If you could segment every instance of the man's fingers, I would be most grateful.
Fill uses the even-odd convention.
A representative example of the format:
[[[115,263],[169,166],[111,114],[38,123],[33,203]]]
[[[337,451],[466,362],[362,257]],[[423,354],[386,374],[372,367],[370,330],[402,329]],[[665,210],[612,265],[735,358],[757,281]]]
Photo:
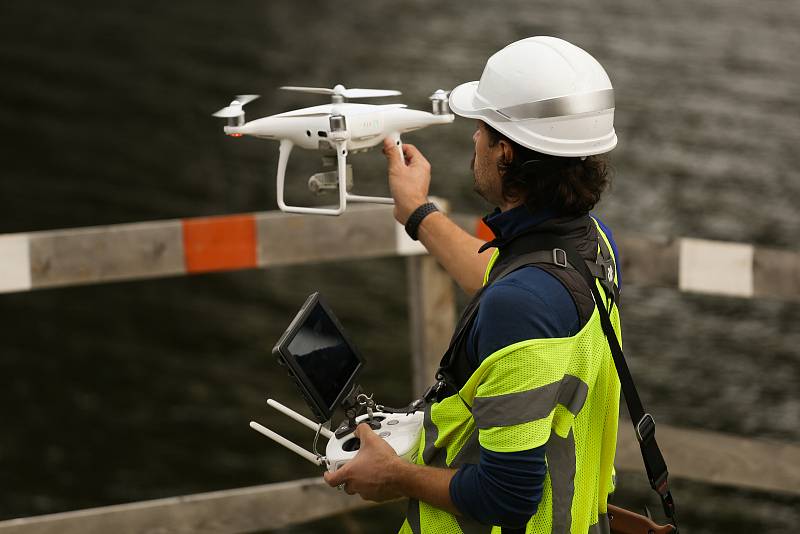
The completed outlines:
[[[420,151],[412,144],[406,144],[404,143],[402,148],[405,158],[407,162],[412,163],[417,157],[421,156]]]
[[[423,166],[430,166],[429,162],[415,146],[411,144],[403,144],[403,150],[407,165],[412,166],[422,165]]]
[[[355,437],[359,438],[363,444],[365,439],[368,439],[369,434],[374,434],[371,428],[368,424],[361,422],[357,427],[354,432]]]
[[[345,482],[347,477],[346,465],[333,472],[326,471],[323,475],[323,477],[327,484],[332,487],[337,486]]]
[[[388,161],[389,167],[391,167],[406,163],[400,158],[400,154],[398,153],[396,145],[389,139],[385,137],[383,147],[383,152],[386,157]]]

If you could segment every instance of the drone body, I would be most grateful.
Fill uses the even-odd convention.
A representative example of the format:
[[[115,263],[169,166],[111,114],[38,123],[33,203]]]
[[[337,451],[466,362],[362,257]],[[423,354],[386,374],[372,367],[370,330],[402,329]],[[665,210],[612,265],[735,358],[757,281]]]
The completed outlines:
[[[393,204],[392,198],[355,195],[348,192],[348,154],[368,150],[383,143],[386,138],[393,141],[402,155],[401,134],[433,125],[451,123],[454,118],[447,106],[447,93],[440,90],[429,97],[433,104],[433,113],[410,109],[403,104],[374,105],[345,102],[345,98],[362,98],[400,95],[398,91],[361,89],[346,89],[339,84],[333,89],[293,87],[282,87],[287,90],[331,95],[333,103],[301,109],[245,122],[243,106],[258,97],[254,95],[243,95],[213,115],[229,119],[224,133],[236,137],[245,135],[280,141],[277,177],[277,199],[280,209],[285,212],[309,214],[338,215],[344,212],[348,201]],[[316,192],[338,189],[338,206],[334,208],[318,208],[287,205],[284,200],[284,189],[286,170],[291,151],[295,147],[322,152],[324,163],[336,163],[336,171],[314,174],[309,181],[309,188]]]

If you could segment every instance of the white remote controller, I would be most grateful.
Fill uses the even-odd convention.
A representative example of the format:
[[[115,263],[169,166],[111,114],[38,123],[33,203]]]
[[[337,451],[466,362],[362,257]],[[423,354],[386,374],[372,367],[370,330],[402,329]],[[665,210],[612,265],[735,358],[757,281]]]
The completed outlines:
[[[395,413],[373,412],[373,421],[378,421],[380,428],[372,430],[392,447],[399,456],[410,462],[416,461],[419,439],[423,421],[423,411],[409,413]],[[357,455],[361,441],[351,432],[339,439],[333,435],[326,446],[326,457],[329,471],[335,471]],[[357,423],[368,422],[369,414],[364,414],[356,418]]]
[[[328,439],[324,457],[303,448],[254,421],[250,421],[250,427],[316,465],[324,466],[330,471],[336,471],[357,455],[360,445],[360,440],[356,438],[352,431],[339,438],[330,430],[272,399],[267,399],[268,404],[272,407]],[[401,458],[411,462],[415,461],[418,450],[418,444],[423,422],[423,411],[417,411],[409,413],[372,412],[372,420],[381,426],[373,430],[390,445]],[[356,417],[356,423],[368,422],[370,418],[369,413]]]

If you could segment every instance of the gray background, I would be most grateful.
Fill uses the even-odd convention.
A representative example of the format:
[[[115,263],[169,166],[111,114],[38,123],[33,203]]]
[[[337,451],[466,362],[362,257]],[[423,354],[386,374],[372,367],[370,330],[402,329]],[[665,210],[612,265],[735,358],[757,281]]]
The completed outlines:
[[[0,233],[275,209],[274,180],[277,144],[257,140],[225,138],[211,115],[237,93],[261,93],[263,98],[247,106],[249,118],[325,102],[324,98],[276,91],[283,84],[392,88],[404,91],[401,102],[426,110],[431,91],[478,78],[489,55],[511,41],[537,34],[561,36],[589,50],[608,70],[616,91],[619,146],[612,154],[615,183],[595,212],[617,232],[688,236],[746,242],[796,250],[800,190],[794,152],[800,138],[800,4],[786,0],[645,1],[367,2],[60,2],[41,0],[0,6],[0,198],[4,199]],[[297,440],[308,436],[281,418],[272,421],[262,400],[267,392],[300,409],[303,401],[270,359],[269,350],[307,294],[320,289],[371,363],[363,381],[388,405],[409,399],[404,263],[398,258],[49,290],[0,296],[0,424],[0,519],[311,476],[317,472],[256,435],[245,424],[252,418],[263,419]],[[798,388],[799,304],[684,295],[671,290],[624,286],[623,315],[626,349],[645,401],[661,423],[800,442]],[[675,481],[676,497],[686,530],[694,532],[786,532],[800,519],[797,498]],[[410,134],[406,140],[420,146],[433,164],[432,193],[448,198],[456,211],[480,213],[491,209],[470,191],[471,120]],[[371,532],[399,522],[403,507],[395,505],[285,531]],[[385,165],[379,152],[354,157],[357,189],[368,194],[385,194]],[[301,178],[319,169],[316,155],[299,152],[290,164],[292,200],[309,203]],[[623,475],[618,498],[623,504],[657,508],[641,476]]]

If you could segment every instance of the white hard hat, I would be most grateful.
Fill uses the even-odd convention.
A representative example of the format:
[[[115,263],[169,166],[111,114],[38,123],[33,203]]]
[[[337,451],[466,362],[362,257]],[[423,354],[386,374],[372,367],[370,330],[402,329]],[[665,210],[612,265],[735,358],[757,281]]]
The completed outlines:
[[[515,142],[541,153],[569,157],[586,156],[608,152],[616,146],[617,140],[613,126],[614,100],[612,85],[607,74],[599,62],[584,50],[564,40],[552,37],[538,36],[524,39],[510,44],[490,57],[487,62],[480,80],[463,84],[453,89],[448,100],[451,110],[458,115],[482,120]]]

